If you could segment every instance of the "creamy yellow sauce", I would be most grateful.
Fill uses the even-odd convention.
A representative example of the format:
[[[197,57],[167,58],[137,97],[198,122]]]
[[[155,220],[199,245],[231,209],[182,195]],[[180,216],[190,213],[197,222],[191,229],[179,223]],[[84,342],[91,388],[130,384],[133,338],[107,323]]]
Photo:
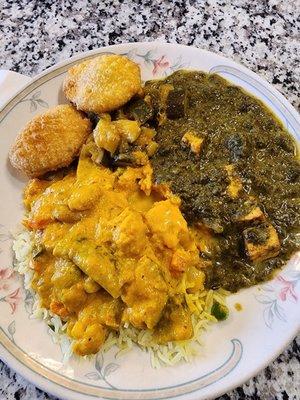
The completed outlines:
[[[193,332],[190,309],[186,305],[185,294],[203,290],[205,262],[199,257],[199,245],[209,248],[215,244],[201,228],[191,231],[179,209],[180,201],[178,197],[172,196],[166,188],[152,185],[152,169],[149,163],[139,168],[124,168],[113,171],[92,161],[83,151],[76,171],[70,172],[64,178],[51,181],[33,179],[25,189],[24,202],[29,214],[23,224],[34,233],[35,250],[32,259],[33,276],[32,287],[39,294],[41,306],[47,308],[67,322],[67,333],[74,341],[73,350],[80,355],[96,353],[104,342],[109,332],[127,323],[139,329],[152,329],[157,343],[192,338]]]

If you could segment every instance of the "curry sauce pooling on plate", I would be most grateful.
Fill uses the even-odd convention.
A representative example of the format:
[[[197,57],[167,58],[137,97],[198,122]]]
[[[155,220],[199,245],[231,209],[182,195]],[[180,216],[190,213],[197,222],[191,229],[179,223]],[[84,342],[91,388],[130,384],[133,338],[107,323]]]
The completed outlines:
[[[295,143],[281,123],[263,103],[217,75],[180,70],[163,80],[146,82],[144,100],[134,100],[125,110],[129,116],[156,127],[155,140],[159,147],[151,159],[155,181],[160,184],[165,183],[182,199],[181,209],[188,222],[196,228],[196,235],[210,238],[210,244],[202,249],[201,256],[211,262],[211,267],[205,269],[207,286],[212,288],[223,287],[232,291],[255,284],[268,278],[273,271],[281,266],[300,245],[298,240],[300,217],[299,197],[300,191],[300,167]]]

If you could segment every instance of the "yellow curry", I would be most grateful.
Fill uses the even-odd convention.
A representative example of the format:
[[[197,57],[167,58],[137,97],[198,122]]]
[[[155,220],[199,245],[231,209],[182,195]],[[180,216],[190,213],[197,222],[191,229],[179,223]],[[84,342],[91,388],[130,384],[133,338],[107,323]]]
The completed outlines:
[[[73,351],[80,355],[96,353],[112,330],[116,331],[122,326],[131,325],[139,329],[151,329],[157,343],[163,344],[169,341],[188,339],[193,336],[191,313],[186,303],[186,293],[194,293],[203,289],[204,275],[202,269],[207,263],[199,257],[199,246],[210,246],[205,233],[191,231],[179,208],[180,199],[161,186],[152,184],[152,169],[149,163],[137,168],[119,168],[113,171],[92,161],[83,148],[76,171],[71,171],[61,179],[56,178],[52,181],[35,179],[30,181],[25,190],[24,202],[29,214],[24,223],[34,234],[34,256],[31,261],[34,272],[32,287],[39,294],[41,305],[67,321],[67,333],[74,340]]]

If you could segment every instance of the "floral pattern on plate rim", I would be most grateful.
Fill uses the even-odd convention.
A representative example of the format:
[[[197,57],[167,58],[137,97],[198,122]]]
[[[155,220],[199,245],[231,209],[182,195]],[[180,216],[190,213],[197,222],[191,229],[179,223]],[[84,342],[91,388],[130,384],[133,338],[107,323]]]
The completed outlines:
[[[266,326],[271,329],[276,319],[283,322],[287,322],[286,314],[283,305],[288,302],[298,303],[298,295],[296,292],[296,287],[300,280],[300,270],[296,270],[300,263],[300,253],[299,253],[293,257],[293,258],[289,264],[290,269],[283,271],[278,275],[269,283],[260,286],[261,293],[259,295],[255,295],[256,300],[260,303],[264,305],[263,318]]]
[[[11,310],[11,314],[15,313],[20,303],[22,298],[21,291],[21,287],[15,288],[16,279],[16,275],[15,271],[13,271],[11,267],[0,267],[0,302],[4,303],[10,306]],[[10,233],[6,233],[5,227],[0,223],[0,230],[2,231],[0,234],[0,242],[1,244],[5,242],[11,242],[13,238]],[[0,254],[3,250],[0,246]]]
[[[116,387],[111,384],[107,379],[108,376],[112,373],[119,369],[120,365],[113,362],[106,365],[104,363],[104,357],[102,352],[98,352],[94,360],[95,360],[94,367],[96,371],[87,373],[83,376],[88,379],[94,381],[103,381],[110,387],[116,389]]]
[[[185,68],[189,67],[189,63],[183,61],[183,57],[181,55],[175,58],[173,62],[164,54],[158,53],[156,49],[150,50],[145,53],[140,53],[135,49],[121,54],[135,60],[139,65],[141,60],[145,67],[152,70],[151,71],[153,78],[156,78],[160,75],[166,76],[181,68]]]
[[[49,106],[47,102],[45,100],[41,99],[41,91],[38,91],[34,93],[28,98],[26,98],[20,101],[19,103],[29,102],[30,106],[30,112],[32,113],[36,111],[37,111],[38,107],[39,106],[43,108],[49,108]]]

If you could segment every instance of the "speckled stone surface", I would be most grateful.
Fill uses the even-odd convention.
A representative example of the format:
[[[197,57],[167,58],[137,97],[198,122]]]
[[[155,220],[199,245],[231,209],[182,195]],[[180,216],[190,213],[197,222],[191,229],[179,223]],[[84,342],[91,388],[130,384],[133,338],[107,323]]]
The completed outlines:
[[[219,0],[197,1],[106,1],[102,2],[78,0],[74,1],[50,1],[0,0],[0,68],[9,69],[32,76],[75,53],[92,49],[105,45],[125,42],[158,40],[192,45],[223,54],[243,64],[259,74],[272,84],[299,110],[300,74],[300,0],[241,0],[223,1]],[[300,337],[298,337],[281,356],[262,372],[241,387],[220,397],[219,400],[257,399],[268,400],[300,400]],[[39,390],[16,374],[0,361],[0,400],[42,400],[55,398]]]

